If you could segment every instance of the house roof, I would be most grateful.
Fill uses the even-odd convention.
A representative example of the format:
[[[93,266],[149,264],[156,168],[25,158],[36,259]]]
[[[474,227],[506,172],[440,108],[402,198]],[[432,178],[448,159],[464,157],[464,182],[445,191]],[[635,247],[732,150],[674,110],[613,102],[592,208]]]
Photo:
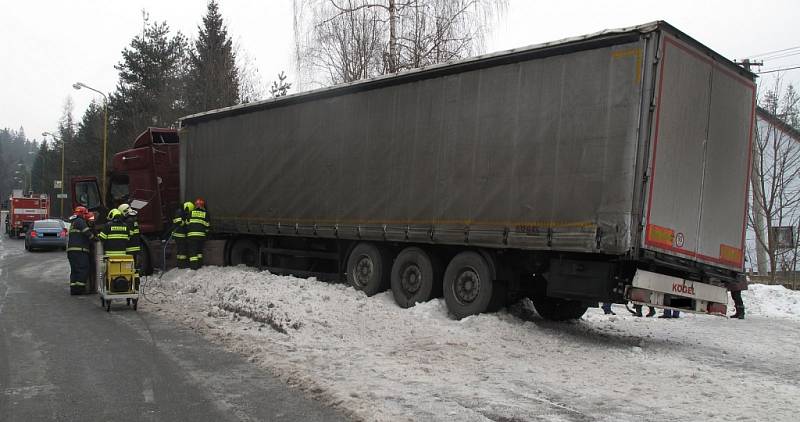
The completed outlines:
[[[757,117],[771,124],[776,127],[796,141],[800,143],[800,130],[790,125],[786,121],[765,109],[757,105]]]

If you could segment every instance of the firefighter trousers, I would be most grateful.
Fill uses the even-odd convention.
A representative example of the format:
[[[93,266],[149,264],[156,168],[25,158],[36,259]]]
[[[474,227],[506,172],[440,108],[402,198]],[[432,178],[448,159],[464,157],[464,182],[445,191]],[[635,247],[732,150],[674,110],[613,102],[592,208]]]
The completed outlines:
[[[90,257],[88,252],[78,251],[68,251],[67,254],[71,270],[70,277],[70,290],[71,294],[81,294],[86,292],[86,288],[90,274]]]
[[[203,252],[205,237],[188,237],[188,253],[189,267],[192,269],[200,269],[203,265]]]
[[[188,268],[188,247],[187,240],[184,236],[175,238],[176,248],[176,262],[177,268]]]

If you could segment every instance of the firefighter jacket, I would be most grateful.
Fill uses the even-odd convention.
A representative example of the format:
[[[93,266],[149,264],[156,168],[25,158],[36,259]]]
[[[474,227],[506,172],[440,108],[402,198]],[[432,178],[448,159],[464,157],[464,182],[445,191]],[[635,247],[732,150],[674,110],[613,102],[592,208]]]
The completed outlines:
[[[196,208],[188,214],[190,214],[186,232],[188,237],[196,237],[205,238],[210,226],[206,210],[202,208]]]
[[[122,219],[117,217],[106,223],[102,230],[98,236],[103,242],[105,256],[114,256],[127,255],[126,251],[130,238],[130,234],[128,226]]]
[[[72,220],[69,231],[67,251],[90,252],[91,241],[94,237],[94,235],[84,219],[81,217],[77,217]]]
[[[172,222],[172,237],[177,240],[181,239],[185,239],[186,235],[186,229],[188,218],[186,215],[189,212],[182,210],[184,209],[180,208],[175,212]]]
[[[129,254],[141,252],[140,230],[138,222],[136,216],[130,215],[125,218],[125,222],[128,227],[130,239],[128,244],[125,251]]]

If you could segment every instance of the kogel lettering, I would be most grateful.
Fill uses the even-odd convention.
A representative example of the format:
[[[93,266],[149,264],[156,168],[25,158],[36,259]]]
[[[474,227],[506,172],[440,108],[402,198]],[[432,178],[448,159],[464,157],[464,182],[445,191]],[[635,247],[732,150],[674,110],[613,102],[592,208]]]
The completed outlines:
[[[694,296],[695,295],[695,291],[693,286],[688,286],[684,284],[678,283],[673,283],[672,286],[672,291],[675,292],[686,294]]]

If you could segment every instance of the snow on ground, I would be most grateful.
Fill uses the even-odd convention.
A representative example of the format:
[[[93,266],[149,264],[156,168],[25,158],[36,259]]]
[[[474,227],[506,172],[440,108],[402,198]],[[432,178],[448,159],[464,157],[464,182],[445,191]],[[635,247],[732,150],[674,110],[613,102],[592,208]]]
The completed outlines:
[[[618,316],[607,316],[593,308],[577,323],[554,323],[540,319],[526,302],[505,311],[455,320],[449,317],[443,300],[435,300],[406,310],[397,307],[388,291],[371,298],[344,285],[274,275],[249,269],[208,267],[199,271],[173,270],[147,284],[147,299],[139,307],[179,321],[276,374],[294,386],[360,420],[379,421],[416,420],[502,421],[643,420],[797,420],[800,406],[800,293],[778,287],[754,285],[743,297],[749,306],[747,320],[731,320],[719,317],[688,315],[672,320],[633,317],[621,306],[614,305]]]

